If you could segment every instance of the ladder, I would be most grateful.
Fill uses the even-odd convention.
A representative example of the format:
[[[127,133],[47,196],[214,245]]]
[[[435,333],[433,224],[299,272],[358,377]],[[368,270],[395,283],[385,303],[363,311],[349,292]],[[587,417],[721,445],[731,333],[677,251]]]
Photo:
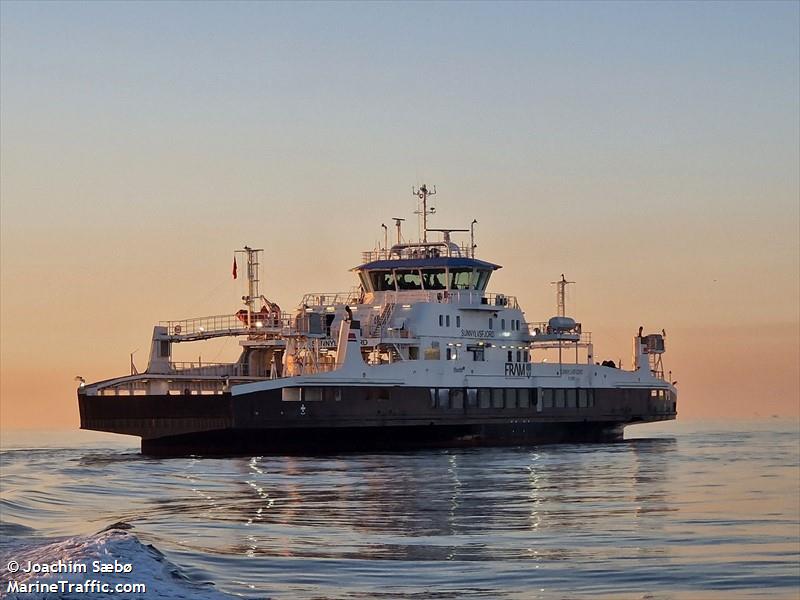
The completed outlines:
[[[391,317],[395,304],[387,301],[384,305],[379,315],[374,318],[370,331],[370,337],[376,337],[380,333],[382,333],[383,328]]]

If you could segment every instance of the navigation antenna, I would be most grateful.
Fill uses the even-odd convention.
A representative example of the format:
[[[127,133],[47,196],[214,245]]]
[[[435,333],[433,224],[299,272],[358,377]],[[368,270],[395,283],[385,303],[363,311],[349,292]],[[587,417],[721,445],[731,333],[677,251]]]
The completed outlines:
[[[403,218],[396,218],[396,217],[392,219],[396,222],[395,223],[397,236],[397,245],[401,244],[401,230],[402,222],[406,220]]]
[[[552,282],[550,283],[557,286],[557,298],[558,316],[562,317],[566,317],[565,310],[565,298],[566,286],[570,284],[574,284],[575,282],[566,280],[564,274],[561,274],[561,280]]]
[[[421,216],[422,224],[422,239],[423,243],[427,243],[427,215],[435,213],[435,208],[427,209],[427,201],[428,197],[436,194],[436,188],[434,185],[432,191],[429,191],[425,183],[418,189],[412,186],[412,194],[418,197],[422,202],[422,209],[418,210],[413,213]]]

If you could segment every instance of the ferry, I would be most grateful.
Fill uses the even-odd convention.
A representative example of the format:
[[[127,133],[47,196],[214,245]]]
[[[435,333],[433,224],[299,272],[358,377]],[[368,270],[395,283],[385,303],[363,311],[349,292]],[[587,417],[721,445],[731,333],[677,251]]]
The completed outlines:
[[[677,418],[677,383],[664,373],[665,333],[645,333],[642,326],[633,338],[633,358],[629,371],[613,361],[595,359],[591,334],[565,310],[567,279],[563,274],[556,282],[556,314],[545,321],[529,320],[513,295],[488,291],[491,278],[500,265],[476,258],[475,219],[468,228],[428,228],[428,217],[436,211],[428,205],[435,188],[412,189],[418,203],[418,241],[406,241],[402,229],[404,218],[395,218],[391,246],[388,226],[383,225],[383,243],[363,254],[360,264],[352,269],[358,282],[349,292],[307,293],[293,311],[286,311],[260,293],[260,268],[264,249],[246,247],[235,252],[232,277],[237,278],[239,262],[246,269],[247,291],[240,309],[229,313],[155,324],[147,368],[139,373],[132,361],[129,375],[91,383],[77,376],[81,429],[140,436],[142,454],[162,456],[203,455],[305,454],[429,448],[621,441],[625,426]],[[173,345],[225,337],[237,337],[242,351],[234,363],[174,362]]]

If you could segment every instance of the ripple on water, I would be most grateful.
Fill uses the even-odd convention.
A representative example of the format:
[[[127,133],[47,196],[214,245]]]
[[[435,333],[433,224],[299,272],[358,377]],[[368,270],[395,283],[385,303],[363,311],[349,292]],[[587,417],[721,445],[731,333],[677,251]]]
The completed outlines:
[[[679,428],[625,443],[313,457],[276,457],[147,459],[127,449],[76,447],[3,450],[3,486],[0,494],[3,548],[9,539],[29,544],[46,536],[93,536],[107,524],[123,520],[131,524],[137,540],[155,545],[192,582],[215,582],[214,592],[278,598],[522,598],[583,597],[692,599],[696,598],[797,597],[800,586],[800,527],[798,503],[800,438],[794,424],[781,428],[771,430],[715,427]]]

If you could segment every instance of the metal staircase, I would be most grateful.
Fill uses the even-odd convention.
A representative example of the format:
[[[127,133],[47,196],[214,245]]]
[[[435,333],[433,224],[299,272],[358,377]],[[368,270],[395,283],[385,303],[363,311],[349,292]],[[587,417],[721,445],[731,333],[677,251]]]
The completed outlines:
[[[373,319],[370,329],[370,337],[377,337],[381,335],[384,327],[391,317],[396,303],[386,302],[378,316]]]

